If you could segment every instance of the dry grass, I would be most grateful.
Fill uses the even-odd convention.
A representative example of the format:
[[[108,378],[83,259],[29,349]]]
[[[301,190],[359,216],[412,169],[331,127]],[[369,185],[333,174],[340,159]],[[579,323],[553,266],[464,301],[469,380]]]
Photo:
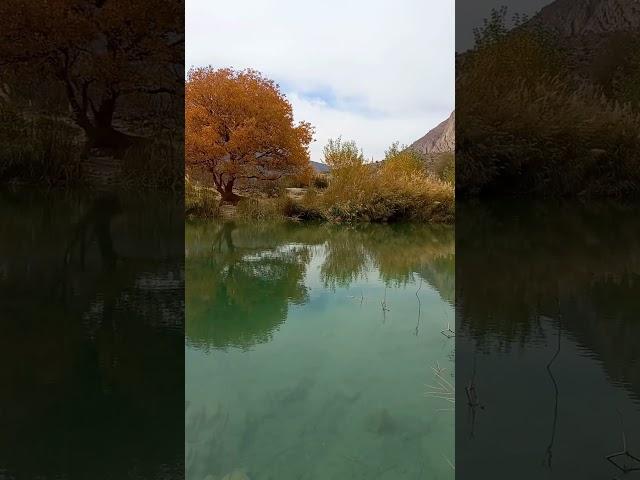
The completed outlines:
[[[79,181],[80,149],[77,129],[57,119],[34,115],[28,118],[9,106],[0,103],[0,116],[4,119],[0,123],[0,141],[2,145],[2,152],[0,156],[0,179],[4,181],[15,180],[28,183],[45,183],[51,185],[71,184]]]
[[[418,169],[410,171],[389,173],[384,168],[375,169],[368,165],[363,164],[349,167],[334,173],[328,187],[320,194],[308,194],[300,203],[300,207],[308,216],[319,217],[335,223],[369,222],[418,221],[440,223],[448,223],[453,221],[455,213],[455,196],[452,184],[433,177]]]
[[[183,172],[184,164],[183,160],[182,141],[163,141],[156,139],[145,139],[139,143],[129,148],[122,159],[122,165],[123,169],[121,183],[125,187],[130,187],[158,189],[165,189],[179,191],[183,189]]]
[[[219,216],[219,195],[211,188],[201,186],[188,175],[186,175],[184,187],[185,195],[185,212],[187,216],[193,216],[203,218],[215,218]]]
[[[604,94],[602,88],[577,77],[572,73],[569,60],[540,33],[523,30],[506,35],[485,47],[478,48],[459,61],[456,83],[457,115],[456,187],[458,195],[493,194],[530,194],[559,196],[590,195],[624,196],[640,194],[640,118],[631,103],[622,103],[615,98]]]

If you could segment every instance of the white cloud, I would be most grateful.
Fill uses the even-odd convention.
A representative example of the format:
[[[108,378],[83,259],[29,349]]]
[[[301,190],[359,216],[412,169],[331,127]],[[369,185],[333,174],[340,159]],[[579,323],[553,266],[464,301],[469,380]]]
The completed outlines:
[[[212,65],[216,67],[254,68],[280,83],[293,105],[296,119],[310,121],[316,128],[316,141],[312,147],[312,160],[320,160],[321,147],[329,137],[342,136],[356,141],[363,149],[366,156],[379,158],[391,142],[411,143],[448,116],[454,105],[454,0],[328,0],[321,2],[286,0],[237,0],[223,4],[218,0],[186,0],[186,66]]]

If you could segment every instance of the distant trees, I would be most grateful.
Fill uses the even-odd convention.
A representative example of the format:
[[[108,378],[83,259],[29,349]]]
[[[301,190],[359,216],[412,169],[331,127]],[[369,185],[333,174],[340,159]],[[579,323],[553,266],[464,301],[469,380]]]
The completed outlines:
[[[323,158],[325,163],[334,171],[350,167],[354,167],[362,165],[364,162],[364,158],[361,148],[359,150],[354,140],[344,141],[341,136],[336,139],[329,139],[327,144],[323,148]]]
[[[203,169],[209,174],[223,201],[235,203],[242,198],[233,191],[239,180],[253,179],[262,180],[275,180],[288,175],[298,175],[309,168],[309,158],[308,147],[312,140],[314,130],[308,122],[294,123],[292,107],[275,83],[254,70],[237,71],[229,68],[219,69],[207,67],[191,69],[188,74],[185,90],[185,159],[187,166]]]
[[[424,158],[420,153],[395,143],[386,151],[384,161],[366,163],[363,154],[354,141],[346,141],[339,137],[335,139],[330,139],[324,148],[324,160],[331,168],[331,180],[322,195],[312,195],[303,200],[301,207],[314,214],[306,214],[309,218],[314,216],[337,222],[354,222],[358,221],[379,222],[410,220],[436,222],[452,222],[454,211],[454,195],[452,182],[443,181],[436,174],[429,171]]]
[[[405,174],[410,174],[414,172],[419,172],[425,170],[425,158],[421,153],[405,146],[400,146],[399,142],[394,142],[385,152],[385,157],[382,164],[383,174],[389,176],[397,176]]]

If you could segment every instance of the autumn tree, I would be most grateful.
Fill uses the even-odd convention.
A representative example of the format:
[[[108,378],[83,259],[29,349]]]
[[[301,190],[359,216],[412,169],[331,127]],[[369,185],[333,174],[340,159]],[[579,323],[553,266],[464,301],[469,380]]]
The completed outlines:
[[[138,2],[127,0],[3,0],[0,4],[0,68],[3,72],[0,83],[7,83],[6,72],[20,69],[25,75],[37,75],[43,84],[57,85],[67,104],[67,109],[76,124],[85,132],[89,147],[120,149],[132,143],[141,124],[148,120],[151,96],[163,95],[182,109],[182,95],[184,43],[183,4],[170,0],[146,0]],[[122,106],[137,104],[142,112],[128,128],[116,127],[114,122],[120,109],[120,117],[126,117]],[[40,93],[34,85],[28,100],[29,105],[39,100]],[[5,97],[10,100],[13,92],[6,86]],[[14,90],[20,91],[20,85],[16,84]]]
[[[239,180],[253,179],[273,181],[287,175],[294,175],[309,168],[308,147],[312,140],[313,129],[308,122],[294,123],[292,107],[275,83],[253,70],[215,69],[211,67],[190,69],[185,88],[185,160],[188,167],[204,169],[210,176],[223,202],[236,203],[241,197],[233,191]]]

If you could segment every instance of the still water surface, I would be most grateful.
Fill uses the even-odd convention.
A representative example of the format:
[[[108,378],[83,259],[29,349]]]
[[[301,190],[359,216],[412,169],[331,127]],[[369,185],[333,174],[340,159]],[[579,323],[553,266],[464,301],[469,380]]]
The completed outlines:
[[[184,247],[182,198],[164,195],[101,194],[94,192],[37,192],[0,190],[0,419],[0,479],[82,480],[169,479],[184,478],[184,416],[183,257]]]
[[[454,340],[440,333],[453,323],[454,264],[453,228],[447,227],[405,226],[371,226],[354,228],[313,225],[248,225],[197,223],[186,226],[186,473],[189,480],[233,479],[454,479],[454,423],[453,390],[440,387],[454,382]],[[426,396],[427,384],[440,388],[440,394]],[[445,381],[436,379],[436,370]]]
[[[637,205],[595,204],[585,205],[571,202],[531,203],[513,201],[478,205],[457,205],[456,317],[458,322],[456,372],[458,381],[456,423],[457,478],[462,480],[483,478],[504,479],[640,479],[640,285],[640,219]],[[464,387],[472,388],[475,392],[471,406]],[[625,451],[623,434],[629,455],[610,456]]]

